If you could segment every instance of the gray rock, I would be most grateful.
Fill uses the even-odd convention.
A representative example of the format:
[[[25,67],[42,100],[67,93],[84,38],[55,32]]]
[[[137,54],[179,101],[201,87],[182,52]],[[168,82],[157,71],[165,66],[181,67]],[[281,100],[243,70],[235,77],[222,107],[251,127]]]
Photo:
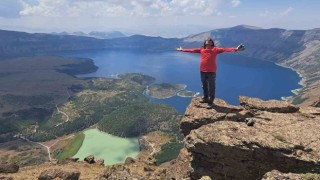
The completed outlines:
[[[144,169],[144,171],[154,171],[154,169],[148,166],[145,166]]]
[[[98,164],[104,166],[104,159],[97,159],[96,162]]]
[[[122,165],[114,165],[110,167],[107,167],[103,174],[99,177],[99,180],[132,180],[133,178],[131,174],[130,169],[129,169]]]
[[[90,164],[91,164],[95,163],[94,156],[92,155],[90,155],[84,158],[85,163],[86,162]]]
[[[202,176],[200,180],[210,180],[212,179],[208,176]]]
[[[14,173],[18,172],[19,168],[19,166],[17,164],[5,162],[6,163],[1,163],[0,166],[0,173]]]
[[[125,164],[128,164],[135,163],[135,159],[131,157],[127,157],[125,161]]]
[[[245,123],[246,121],[247,126],[253,126],[255,122],[254,121],[254,120],[250,118],[246,118]]]
[[[316,107],[313,107],[309,106],[307,107],[300,107],[300,108],[299,112],[303,114],[314,118],[315,117],[320,115],[320,108]]]
[[[80,172],[77,171],[73,172],[69,172],[63,171],[59,169],[50,169],[42,172],[38,178],[38,180],[52,180],[58,178],[65,180],[78,180],[80,176]]]
[[[242,96],[240,96],[239,99],[240,105],[244,107],[245,109],[250,110],[256,110],[272,112],[277,113],[293,113],[298,111],[299,109],[300,108],[296,106],[284,101],[274,100],[263,101],[263,100],[257,98],[253,98]]]

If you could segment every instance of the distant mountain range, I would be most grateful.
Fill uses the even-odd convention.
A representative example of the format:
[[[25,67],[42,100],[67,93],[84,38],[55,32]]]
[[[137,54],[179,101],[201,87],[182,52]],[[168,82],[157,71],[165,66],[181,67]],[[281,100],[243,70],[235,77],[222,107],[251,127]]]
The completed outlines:
[[[241,43],[244,43],[247,51],[241,52],[241,55],[274,62],[294,69],[304,76],[304,83],[308,86],[316,86],[317,88],[311,89],[305,88],[300,94],[296,100],[296,104],[309,98],[304,96],[310,91],[314,91],[315,97],[320,97],[320,89],[317,93],[314,89],[320,88],[320,84],[316,83],[320,81],[320,74],[319,70],[320,66],[320,28],[309,30],[288,30],[276,28],[266,29],[244,25],[229,28],[217,29],[182,38],[170,38],[154,37],[139,35],[135,35],[127,37],[120,37],[109,39],[104,38],[102,39],[96,37],[108,37],[102,32],[95,32],[89,33],[90,37],[86,37],[81,33],[74,33],[78,36],[59,34],[60,35],[38,33],[34,34],[25,33],[21,32],[7,31],[0,30],[0,56],[9,56],[25,54],[46,53],[57,51],[82,50],[99,49],[125,49],[151,51],[174,51],[176,47],[180,46],[185,47],[198,47],[202,46],[203,40],[208,37],[212,37],[217,45],[224,47],[234,47]]]
[[[70,33],[66,32],[59,32],[61,33],[54,32],[51,34],[58,35],[69,35],[80,36],[91,37],[99,39],[111,39],[115,38],[126,37],[126,35],[118,31],[106,32],[94,31],[87,33],[81,32],[82,31],[78,32],[74,32]]]

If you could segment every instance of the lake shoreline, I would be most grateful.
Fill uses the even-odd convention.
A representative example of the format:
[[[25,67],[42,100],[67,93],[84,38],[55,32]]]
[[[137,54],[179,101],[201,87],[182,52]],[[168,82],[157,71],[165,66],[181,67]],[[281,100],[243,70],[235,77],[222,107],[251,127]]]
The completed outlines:
[[[224,82],[233,82],[231,83],[217,83],[219,89],[216,96],[224,99],[231,104],[238,104],[238,97],[243,94],[254,97],[265,99],[275,99],[279,100],[295,95],[297,88],[301,88],[297,82],[301,81],[296,75],[296,71],[291,71],[286,74],[287,69],[277,68],[281,65],[274,62],[241,55],[228,54],[228,56],[220,57],[219,69],[221,69],[220,75]],[[125,53],[118,51],[99,52],[79,54],[74,56],[80,57],[84,56],[88,58],[93,58],[96,64],[100,69],[88,76],[93,77],[103,77],[110,78],[111,73],[115,79],[117,75],[130,72],[137,73],[142,73],[156,78],[158,83],[162,82],[176,84],[186,84],[190,91],[199,92],[201,85],[198,79],[199,73],[199,64],[198,57],[185,54],[179,54],[176,52],[169,52],[160,54],[137,52],[127,52]],[[182,100],[187,98],[176,95],[171,97],[157,98],[149,97],[148,87],[143,93],[151,101],[169,105],[182,112],[184,112],[190,101]],[[266,72],[258,70],[261,66],[257,65],[249,66],[244,65],[248,60],[259,64],[265,62],[271,63],[276,68],[272,68]],[[256,77],[256,83],[255,81],[256,88],[248,86],[243,86],[246,82],[247,77]],[[242,59],[239,65],[227,62],[227,63],[222,62],[228,58],[233,58]],[[241,87],[238,92],[229,91],[235,87]],[[273,90],[269,90],[272,86],[278,89],[276,94]],[[228,73],[235,73],[237,77],[226,74]],[[268,83],[263,83],[264,78],[267,78]],[[278,73],[276,76],[273,72]],[[249,79],[253,82],[253,78]],[[271,78],[275,80],[270,81]],[[116,59],[113,57],[119,57]],[[286,80],[291,78],[291,80]],[[200,95],[202,94],[200,90]]]
[[[292,68],[292,67],[287,66],[282,63],[273,63],[276,64],[278,66],[289,69],[293,71],[298,74],[298,75],[300,79],[301,80],[297,83],[303,87],[291,90],[291,92],[295,95],[285,97],[281,97],[281,99],[287,102],[291,102],[295,97],[299,95],[302,90],[303,89],[307,87],[306,80],[307,82],[307,78],[306,75],[303,74],[300,70]]]
[[[100,130],[97,128],[88,128],[87,130],[81,131],[85,134],[85,138],[82,145],[77,153],[73,157],[82,159],[89,155],[93,155],[97,158],[105,159],[105,166],[120,163],[124,163],[127,157],[133,157],[133,158],[137,157],[140,152],[141,146],[139,142],[139,137],[131,138],[126,138],[115,136]],[[91,141],[93,137],[96,141]],[[115,148],[118,151],[114,151]],[[94,147],[94,150],[91,148]]]

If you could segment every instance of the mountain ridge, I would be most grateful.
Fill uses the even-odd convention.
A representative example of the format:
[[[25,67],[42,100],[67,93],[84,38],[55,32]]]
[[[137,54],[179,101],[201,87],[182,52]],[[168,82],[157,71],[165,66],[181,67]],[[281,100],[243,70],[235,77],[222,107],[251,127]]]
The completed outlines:
[[[50,34],[57,35],[62,35],[60,36],[67,35],[80,36],[91,37],[99,39],[111,39],[115,38],[126,37],[126,35],[119,31],[103,32],[105,31],[92,31],[88,33],[80,32],[71,32],[73,33],[65,32],[54,32]]]

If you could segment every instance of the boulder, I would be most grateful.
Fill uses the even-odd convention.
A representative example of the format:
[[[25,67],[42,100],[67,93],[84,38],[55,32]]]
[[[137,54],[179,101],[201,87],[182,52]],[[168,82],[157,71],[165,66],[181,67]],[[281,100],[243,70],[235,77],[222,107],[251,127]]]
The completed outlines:
[[[132,175],[131,174],[130,169],[126,167],[123,165],[113,165],[112,167],[108,166],[102,175],[100,175],[99,180],[129,180],[133,179]]]
[[[91,164],[95,163],[95,159],[93,155],[90,155],[84,158],[85,163],[86,162],[90,164]]]
[[[199,179],[200,180],[213,180],[208,176],[204,176]]]
[[[299,112],[307,116],[315,118],[313,117],[315,117],[320,115],[320,108],[316,107],[307,106],[306,108],[306,106],[302,106],[301,108],[300,106]]]
[[[104,159],[97,159],[96,162],[98,164],[104,166]]]
[[[135,163],[135,159],[131,157],[127,157],[125,161],[125,164],[128,164]]]
[[[155,169],[149,166],[145,166],[143,169],[145,170],[143,171],[151,172],[155,170]]]
[[[44,171],[43,171],[38,178],[38,180],[52,180],[58,178],[62,179],[63,180],[78,180],[80,176],[80,172],[76,171],[72,172],[68,172],[58,169],[49,169]]]
[[[257,98],[253,98],[242,96],[240,96],[239,99],[240,105],[244,107],[245,109],[250,110],[256,110],[272,112],[279,113],[293,113],[298,111],[299,109],[300,108],[296,106],[284,101],[274,100],[263,101],[263,100]]]
[[[17,164],[13,163],[3,162],[5,163],[0,163],[0,173],[17,173],[19,170],[19,166]]]

